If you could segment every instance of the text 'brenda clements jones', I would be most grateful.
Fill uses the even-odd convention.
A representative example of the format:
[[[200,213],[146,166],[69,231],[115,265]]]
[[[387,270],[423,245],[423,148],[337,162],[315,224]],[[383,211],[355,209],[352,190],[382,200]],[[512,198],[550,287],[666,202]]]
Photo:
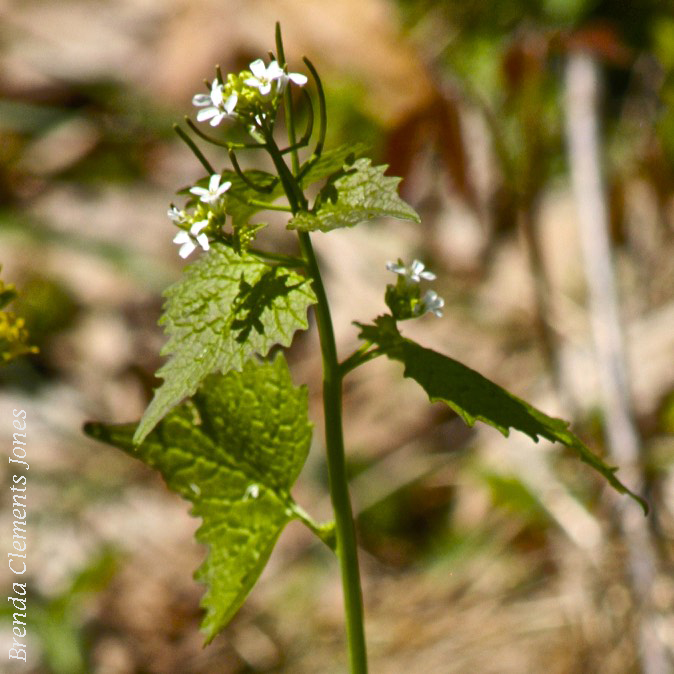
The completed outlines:
[[[26,524],[27,513],[26,492],[27,479],[25,474],[12,474],[12,484],[10,488],[12,492],[13,535],[12,544],[13,551],[8,552],[8,565],[13,574],[17,576],[23,576],[27,571],[26,556],[27,543],[26,538],[27,531]],[[27,660],[26,632],[27,602],[26,582],[13,582],[12,589],[13,596],[8,596],[6,600],[13,604],[14,610],[12,622],[13,632],[13,643],[8,655],[9,659]],[[26,459],[27,455],[26,444],[26,411],[14,409],[13,414],[14,418],[12,423],[15,430],[13,434],[12,455],[8,457],[10,465],[17,471],[29,471],[29,465]]]

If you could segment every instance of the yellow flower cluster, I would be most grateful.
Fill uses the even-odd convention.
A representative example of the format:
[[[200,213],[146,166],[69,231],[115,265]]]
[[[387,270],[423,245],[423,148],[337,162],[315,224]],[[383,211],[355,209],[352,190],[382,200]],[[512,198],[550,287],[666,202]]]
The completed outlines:
[[[25,319],[16,316],[12,311],[0,310],[0,363],[6,363],[20,355],[37,352],[38,348],[27,344],[29,335],[25,327]],[[5,306],[17,296],[13,285],[4,283],[0,279],[0,307]]]

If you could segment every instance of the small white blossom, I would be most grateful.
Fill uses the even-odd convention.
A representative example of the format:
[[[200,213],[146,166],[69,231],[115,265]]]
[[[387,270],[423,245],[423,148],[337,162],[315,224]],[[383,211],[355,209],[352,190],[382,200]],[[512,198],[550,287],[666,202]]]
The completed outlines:
[[[190,188],[189,192],[199,197],[200,201],[209,204],[216,204],[221,199],[223,194],[232,186],[230,180],[220,184],[221,176],[218,174],[213,174],[210,178],[208,189],[197,186]]]
[[[432,272],[426,269],[424,264],[415,258],[409,267],[407,267],[400,263],[388,262],[386,266],[387,270],[397,274],[405,276],[408,279],[417,283],[422,279],[431,281],[436,279],[436,275]]]
[[[184,259],[188,257],[196,248],[198,243],[204,251],[209,251],[209,243],[207,235],[201,231],[208,225],[208,220],[201,220],[193,224],[189,231],[182,230],[176,234],[173,240],[174,243],[181,245],[179,252],[180,257]]]
[[[300,73],[287,73],[283,72],[282,76],[278,78],[277,83],[278,89],[281,94],[287,85],[288,81],[290,81],[300,86],[303,86],[307,83],[308,79],[306,76]]]
[[[442,317],[443,314],[442,309],[444,306],[444,301],[434,290],[427,290],[419,305],[419,315],[424,313],[431,312],[438,317]]]
[[[261,95],[265,96],[270,93],[273,81],[278,80],[284,76],[284,71],[279,65],[277,61],[272,61],[266,68],[262,59],[258,59],[249,64],[250,70],[253,76],[245,80],[245,84],[252,87],[256,87],[259,91]]]
[[[183,210],[177,209],[175,205],[171,203],[171,205],[167,212],[168,216],[174,224],[179,225],[185,222],[188,218],[187,213]]]
[[[224,98],[223,85],[214,78],[211,88],[210,94],[198,94],[193,97],[192,102],[195,106],[205,108],[197,113],[197,121],[203,121],[210,120],[210,126],[218,126],[222,120],[234,114],[234,110],[238,101],[238,97],[236,93],[231,94],[226,100]]]
[[[308,81],[305,75],[298,73],[286,73],[280,66],[277,61],[272,61],[266,68],[262,59],[258,59],[250,64],[250,70],[253,76],[245,80],[245,84],[249,86],[258,88],[261,95],[265,96],[271,92],[273,82],[276,81],[278,93],[282,93],[289,81],[302,86]]]

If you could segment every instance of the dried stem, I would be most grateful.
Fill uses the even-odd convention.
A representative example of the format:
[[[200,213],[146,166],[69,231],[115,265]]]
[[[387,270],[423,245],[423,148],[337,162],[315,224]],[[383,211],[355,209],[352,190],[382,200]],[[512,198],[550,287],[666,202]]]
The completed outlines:
[[[600,166],[600,155],[597,107],[599,76],[597,65],[591,56],[578,52],[570,55],[566,70],[566,131],[572,183],[578,210],[582,256],[589,293],[589,308],[600,386],[600,394],[605,416],[605,433],[608,450],[629,483],[638,491],[644,482],[640,459],[640,441],[633,417],[628,380],[627,364],[609,236],[609,226]],[[627,564],[632,590],[639,607],[639,644],[642,673],[647,674],[665,674],[670,671],[665,650],[655,631],[656,610],[653,605],[652,590],[656,572],[656,556],[647,524],[631,504],[622,503],[617,506],[621,529],[628,552]]]

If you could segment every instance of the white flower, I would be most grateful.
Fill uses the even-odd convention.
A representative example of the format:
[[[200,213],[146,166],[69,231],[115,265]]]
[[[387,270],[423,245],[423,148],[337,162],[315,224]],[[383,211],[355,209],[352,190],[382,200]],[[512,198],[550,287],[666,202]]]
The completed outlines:
[[[222,196],[231,186],[230,180],[220,184],[221,176],[218,174],[213,174],[210,178],[208,189],[197,186],[190,188],[189,192],[199,197],[202,202],[209,204],[215,204],[220,200]]]
[[[431,281],[436,279],[436,275],[430,271],[425,269],[425,265],[420,261],[415,258],[409,267],[405,267],[402,263],[387,262],[386,268],[394,273],[405,276],[408,279],[417,283],[422,279]]]
[[[198,243],[204,251],[209,251],[209,243],[207,235],[201,232],[208,224],[208,220],[201,220],[193,224],[189,232],[184,230],[177,233],[173,240],[174,243],[181,245],[179,252],[180,257],[184,259],[188,257],[196,248]]]
[[[283,70],[276,61],[272,61],[266,68],[262,59],[258,59],[249,64],[250,70],[253,76],[245,80],[245,84],[249,86],[258,88],[260,94],[264,96],[270,93],[273,81],[282,78],[284,74]]]
[[[187,215],[185,211],[177,209],[175,205],[171,203],[171,205],[167,212],[168,216],[174,224],[179,225],[183,223],[187,220]]]
[[[443,314],[442,309],[444,306],[444,301],[434,290],[427,290],[417,307],[419,315],[429,312],[431,312],[438,317],[442,317]]]
[[[274,80],[277,84],[277,90],[280,94],[287,85],[289,80],[302,87],[307,81],[307,77],[299,73],[286,73],[280,66],[277,61],[272,61],[266,68],[262,59],[258,59],[250,64],[250,70],[253,76],[245,80],[245,84],[249,86],[258,88],[261,95],[265,96],[270,93]]]
[[[232,94],[224,101],[223,85],[214,78],[211,88],[210,94],[198,94],[193,97],[192,102],[195,106],[205,108],[197,113],[197,121],[203,121],[210,120],[210,126],[217,126],[225,117],[233,116],[236,105],[238,101],[238,97],[236,93]]]
[[[300,86],[303,86],[307,83],[308,79],[305,75],[298,73],[287,73],[283,72],[282,76],[278,80],[278,85],[279,92],[283,92],[283,91],[287,85],[288,81],[290,81]]]

